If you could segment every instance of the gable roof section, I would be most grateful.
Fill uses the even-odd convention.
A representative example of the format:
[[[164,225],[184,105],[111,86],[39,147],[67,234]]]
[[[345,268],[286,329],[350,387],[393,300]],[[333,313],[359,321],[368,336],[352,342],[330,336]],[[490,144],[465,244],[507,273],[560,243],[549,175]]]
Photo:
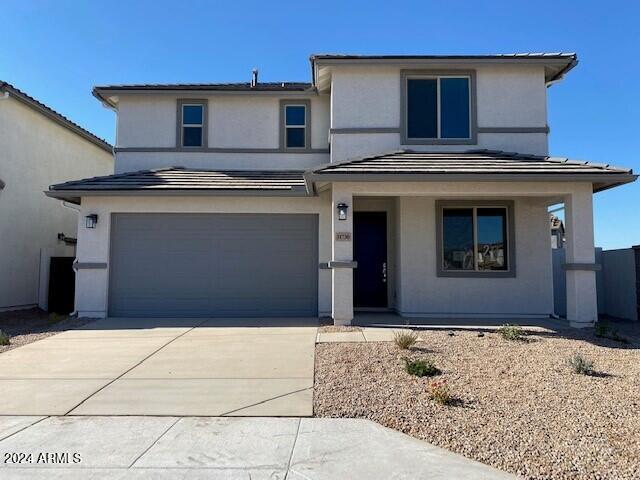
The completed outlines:
[[[8,93],[10,97],[14,98],[50,119],[65,128],[69,130],[108,152],[113,153],[112,146],[105,140],[95,135],[39,101],[10,84],[0,80],[0,92]]]
[[[246,195],[261,195],[271,196],[280,195],[293,196],[308,195],[302,171],[259,171],[247,170],[219,171],[178,167],[171,167],[161,169],[140,171],[76,180],[50,186],[45,195],[77,203],[82,196],[99,195]]]
[[[486,181],[589,181],[594,183],[594,192],[633,181],[637,178],[632,170],[601,164],[572,160],[566,158],[520,154],[509,152],[486,150],[474,150],[463,152],[420,152],[406,150],[397,152],[326,164],[310,170],[306,175],[308,180],[319,181]]]

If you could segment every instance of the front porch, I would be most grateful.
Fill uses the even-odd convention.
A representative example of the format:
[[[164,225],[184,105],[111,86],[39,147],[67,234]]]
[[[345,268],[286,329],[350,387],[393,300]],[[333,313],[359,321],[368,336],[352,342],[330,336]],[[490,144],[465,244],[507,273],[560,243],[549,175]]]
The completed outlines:
[[[331,273],[331,316],[336,325],[392,324],[454,327],[459,326],[498,326],[505,323],[531,324],[538,327],[563,326],[554,319],[552,258],[548,218],[548,206],[565,203],[567,231],[567,258],[565,268],[567,280],[567,318],[573,327],[590,327],[597,319],[595,273],[596,269],[593,238],[592,187],[590,183],[495,182],[331,182],[319,188],[331,196],[331,259],[328,263]],[[443,216],[449,207],[468,213],[473,245],[460,247],[460,232],[455,232],[451,241]],[[492,243],[481,239],[495,234],[491,228],[504,236]],[[504,214],[495,213],[498,208],[504,209]]]

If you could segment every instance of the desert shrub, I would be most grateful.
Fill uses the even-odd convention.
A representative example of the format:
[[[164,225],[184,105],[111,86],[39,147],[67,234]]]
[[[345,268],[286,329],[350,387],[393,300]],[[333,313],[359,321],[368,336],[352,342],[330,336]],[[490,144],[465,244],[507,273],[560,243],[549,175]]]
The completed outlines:
[[[447,405],[452,404],[453,398],[447,385],[445,379],[440,381],[434,381],[428,384],[428,390],[429,398],[439,404],[443,405]]]
[[[50,324],[54,324],[66,319],[68,315],[59,314],[55,312],[53,312],[49,314],[48,320]]]
[[[619,334],[617,329],[611,329],[608,323],[600,319],[595,325],[595,329],[594,333],[597,337],[604,338],[616,341],[622,343],[629,343],[628,339],[620,335]]]
[[[514,325],[506,324],[501,326],[498,330],[498,332],[504,339],[512,341],[521,341],[525,340],[526,334],[524,330],[518,325]]]
[[[5,346],[10,344],[10,339],[8,335],[1,330],[0,331],[0,346]]]
[[[405,364],[405,369],[407,373],[420,377],[437,375],[441,372],[434,364],[431,360],[425,359],[410,360],[406,358],[402,360],[404,360]]]
[[[585,375],[592,375],[594,372],[593,366],[593,362],[587,359],[579,354],[575,354],[566,361],[574,373]]]
[[[602,321],[598,321],[595,325],[595,335],[599,337],[606,337],[609,332],[609,327],[607,322],[600,320]]]
[[[402,331],[394,333],[394,341],[395,345],[402,349],[408,349],[412,347],[418,340],[418,336],[416,332],[412,331]]]

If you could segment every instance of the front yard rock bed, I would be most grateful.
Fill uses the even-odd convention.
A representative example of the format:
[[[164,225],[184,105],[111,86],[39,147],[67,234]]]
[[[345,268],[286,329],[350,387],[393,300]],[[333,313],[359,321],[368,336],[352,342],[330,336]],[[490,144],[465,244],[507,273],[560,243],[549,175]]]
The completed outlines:
[[[496,333],[459,332],[421,331],[419,340],[411,350],[400,350],[393,342],[317,344],[314,411],[315,416],[365,418],[527,479],[640,479],[640,346],[636,337],[626,344],[595,337],[591,331],[566,330],[556,333],[528,335],[526,342],[506,340]],[[428,358],[443,372],[435,377],[418,377],[410,375],[404,369],[404,358]],[[429,399],[428,385],[435,380],[445,381],[454,400],[450,406],[440,405]],[[591,376],[575,374],[566,362],[575,353],[594,361],[595,374]]]

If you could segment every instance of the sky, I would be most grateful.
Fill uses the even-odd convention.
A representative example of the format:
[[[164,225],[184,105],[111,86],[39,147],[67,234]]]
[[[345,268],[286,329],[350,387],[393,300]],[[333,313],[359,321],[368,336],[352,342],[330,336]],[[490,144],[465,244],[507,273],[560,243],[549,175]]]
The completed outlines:
[[[309,55],[315,53],[400,54],[480,54],[516,52],[577,52],[581,63],[561,82],[548,89],[550,154],[629,167],[640,174],[640,62],[637,49],[640,45],[640,2],[634,1],[473,1],[329,1],[316,2],[212,1],[55,1],[3,0],[0,7],[0,77],[112,143],[115,135],[115,114],[103,107],[91,94],[92,87],[98,84],[249,81],[251,68],[259,68],[261,81],[310,81]],[[595,232],[596,245],[609,249],[640,244],[640,182],[599,193],[594,198]]]

